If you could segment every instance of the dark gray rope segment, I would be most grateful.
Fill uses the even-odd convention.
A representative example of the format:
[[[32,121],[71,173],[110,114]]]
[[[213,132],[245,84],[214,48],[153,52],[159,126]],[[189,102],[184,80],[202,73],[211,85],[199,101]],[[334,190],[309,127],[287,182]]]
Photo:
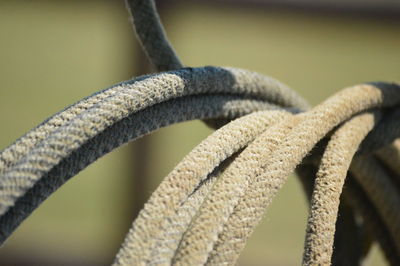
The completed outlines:
[[[53,130],[51,136],[34,144],[29,143],[36,148],[27,151],[10,167],[4,170],[0,179],[0,214],[4,213],[13,203],[18,196],[31,187],[38,178],[60,160],[87,140],[114,123],[132,113],[161,102],[174,98],[190,95],[220,93],[234,95],[245,95],[249,98],[257,99],[278,104],[284,107],[296,107],[300,109],[304,108],[308,105],[291,90],[278,82],[268,78],[247,71],[209,67],[184,69],[155,75],[131,84],[124,82],[118,92],[96,103],[90,108],[85,110],[62,126]],[[19,152],[20,148],[17,143],[16,145],[8,149]]]
[[[143,48],[154,67],[159,71],[175,70],[183,67],[183,66],[167,38],[165,31],[160,21],[160,18],[156,10],[154,0],[127,0],[125,1],[128,11],[130,12],[134,28],[138,38]]]
[[[30,213],[53,192],[66,182],[70,178],[100,157],[127,142],[166,126],[176,123],[194,119],[213,118],[221,118],[232,119],[256,111],[270,109],[277,109],[278,107],[261,101],[241,99],[237,96],[215,95],[200,95],[183,97],[164,102],[130,115],[117,122],[86,141],[82,145],[65,157],[58,163],[53,165],[48,172],[45,172],[37,182],[23,195],[18,198],[15,203],[5,214],[0,217],[0,241],[3,242]]]
[[[392,143],[396,139],[400,137],[400,108],[394,108],[390,110],[389,109],[383,118],[378,124],[367,136],[363,141],[360,147],[359,153],[363,154],[370,153],[383,147],[385,147]]]
[[[350,169],[353,175],[366,192],[368,195],[371,201],[376,207],[388,229],[392,235],[399,253],[400,253],[400,213],[399,209],[400,203],[400,194],[389,175],[381,165],[380,162],[373,157],[369,157],[364,155],[361,155],[353,159]]]
[[[293,107],[300,110],[308,109],[308,104],[286,86],[273,79],[259,74],[244,70],[230,68],[208,67],[202,68],[189,68],[152,75],[139,77],[135,79],[119,83],[105,90],[96,93],[82,100],[51,117],[19,139],[10,146],[0,152],[0,174],[20,160],[34,147],[50,134],[86,111],[94,107],[98,107],[106,101],[111,102],[119,101],[120,103],[126,101],[126,104],[132,104],[136,110],[140,110],[148,106],[170,99],[187,95],[216,93],[233,94],[240,94],[247,98],[251,98],[263,100],[285,107]],[[123,93],[127,93],[133,98],[131,102],[124,99]]]
[[[400,264],[400,255],[395,245],[395,241],[389,231],[379,212],[372,202],[371,202],[370,198],[364,190],[361,185],[359,185],[356,178],[350,173],[348,173],[349,177],[347,179],[346,186],[346,190],[344,195],[346,199],[352,206],[361,216],[368,232],[376,239],[380,246],[389,264],[394,266]]]

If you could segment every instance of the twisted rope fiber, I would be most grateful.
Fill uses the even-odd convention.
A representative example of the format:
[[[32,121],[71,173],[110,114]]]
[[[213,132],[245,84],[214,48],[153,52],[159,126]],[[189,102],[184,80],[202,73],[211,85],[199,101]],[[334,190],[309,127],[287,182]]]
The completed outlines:
[[[134,29],[143,48],[154,67],[159,71],[165,71],[179,69],[183,67],[183,66],[170,43],[167,38],[163,25],[161,24],[159,16],[156,10],[154,1],[144,0],[126,0],[125,2],[133,23]]]
[[[9,207],[13,205],[17,197],[33,186],[34,182],[44,173],[49,170],[60,161],[62,157],[66,156],[89,139],[121,119],[133,113],[155,104],[169,99],[192,94],[219,93],[239,94],[244,93],[256,99],[268,99],[281,105],[292,106],[301,106],[302,103],[294,93],[279,83],[256,74],[252,75],[246,71],[229,69],[206,67],[207,68],[188,69],[167,73],[159,74],[132,84],[122,85],[122,91],[106,98],[78,115],[64,126],[60,126],[49,136],[40,142],[14,165],[4,170],[0,184],[2,190],[0,194],[0,214],[4,213]],[[19,150],[19,146],[14,146],[9,150]]]
[[[139,38],[143,38],[140,33],[143,26],[142,24],[137,23],[136,25],[135,23],[136,32],[138,33],[139,37]],[[146,13],[156,13],[154,9],[154,2],[153,5],[149,5],[146,7],[150,10],[146,10]],[[135,5],[131,3],[138,3],[138,6],[141,1],[128,1],[128,5],[130,2],[132,10],[133,9],[135,9]],[[142,14],[146,14],[144,13],[139,13],[138,11],[137,15],[139,16],[139,19],[143,19]],[[170,43],[166,43],[165,45],[160,47],[168,47]],[[154,36],[155,41],[153,42],[156,43],[157,41],[158,36]],[[142,40],[142,44],[145,44],[147,40]],[[124,248],[129,244],[125,244],[122,249],[124,250]],[[125,252],[125,254],[129,254],[134,252]],[[154,22],[155,21],[151,19],[150,23]],[[166,37],[163,37],[162,40],[166,40]],[[133,235],[135,231],[134,228],[132,233]],[[132,11],[132,13],[135,14],[135,10]],[[137,243],[142,243],[141,241],[137,241]],[[145,46],[145,50],[147,50],[146,44]],[[157,61],[153,64],[157,65]],[[138,252],[136,253],[142,254],[142,252]],[[151,32],[150,34],[146,37],[151,36]],[[128,234],[128,240],[130,235],[131,234]],[[146,224],[146,229],[148,225],[149,224]],[[172,48],[168,50],[172,51]],[[132,241],[128,241],[124,243],[130,242]],[[152,55],[150,55],[151,59]],[[134,227],[135,229],[135,225],[134,223]],[[154,16],[155,15],[151,16],[154,17]],[[144,32],[146,32],[145,29]],[[164,32],[161,33],[164,34]],[[162,27],[157,27],[160,28]],[[140,215],[139,218],[140,220]]]
[[[394,244],[393,238],[387,230],[387,228],[383,222],[374,205],[371,203],[369,198],[357,182],[356,183],[354,178],[349,171],[346,181],[346,187],[343,194],[344,198],[361,216],[366,229],[370,235],[377,240],[381,247],[388,262],[392,265],[397,265],[400,260],[399,254]],[[315,163],[315,157],[313,158],[314,164],[304,164],[299,169],[302,175],[316,175],[318,163]],[[347,243],[345,247],[349,247]]]
[[[358,114],[376,108],[383,109],[385,117],[363,142],[360,153],[369,153],[389,143],[398,136],[397,113],[389,108],[400,105],[399,85],[377,83],[346,89],[308,112],[294,115],[286,111],[266,111],[254,113],[234,121],[218,130],[198,146],[167,176],[140,213],[116,258],[115,265],[167,264],[234,264],[248,236],[261,218],[272,198],[285,181],[287,176],[317,143],[333,130],[333,136],[327,146],[343,145],[348,158],[339,169],[340,182],[329,184],[336,192],[336,200],[332,205],[331,198],[321,199],[319,208],[330,208],[334,210],[323,225],[317,222],[322,216],[312,201],[311,227],[314,220],[316,228],[329,228],[329,243],[306,244],[305,250],[318,255],[304,264],[330,263],[338,200],[350,159],[361,141],[373,125],[370,114]],[[0,227],[5,238],[36,206],[70,177],[99,157],[126,142],[163,126],[188,119],[213,119],[208,124],[218,126],[240,116],[260,110],[283,108],[295,113],[309,109],[307,103],[285,86],[261,75],[238,69],[205,67],[183,69],[171,72],[143,77],[123,83],[81,101],[46,121],[0,154]],[[365,223],[371,227],[392,265],[399,263],[399,209],[398,172],[386,153],[380,153],[381,162],[370,155],[357,155],[351,167],[356,187],[348,197],[358,203],[351,205],[362,213]],[[152,0],[126,1],[134,18],[136,32],[153,64],[158,70],[170,70],[183,67],[165,35]],[[332,173],[332,159],[325,159],[320,172]],[[335,144],[342,134],[356,137],[347,143]],[[325,183],[317,181],[314,190],[314,195],[325,188]],[[335,157],[335,152],[327,148],[324,158]],[[353,123],[363,125],[358,131],[352,131]],[[398,152],[399,148],[393,144],[392,149]],[[306,239],[313,239],[309,233]]]
[[[18,140],[12,145],[1,152],[0,157],[0,173],[20,159],[34,146],[45,138],[54,131],[85,111],[109,99],[114,99],[118,95],[121,99],[121,94],[126,92],[131,94],[136,97],[135,101],[143,101],[143,103],[138,103],[138,110],[146,107],[139,104],[149,104],[147,106],[176,97],[194,94],[211,93],[240,94],[249,97],[269,101],[285,107],[296,107],[300,109],[305,109],[308,105],[287,87],[274,80],[255,73],[250,73],[249,71],[231,68],[225,68],[205,67],[203,68],[187,68],[182,70],[142,77],[129,81],[123,82],[101,92],[95,94],[73,105],[56,115],[50,118]]]
[[[334,247],[331,262],[334,265],[355,265],[360,263],[367,256],[374,241],[373,236],[365,227],[365,221],[360,221],[360,215],[355,207],[349,203],[347,197],[349,196],[346,187],[349,182],[347,178],[340,198],[340,203],[337,215],[336,225],[333,245]],[[309,204],[310,204],[314,187],[315,180],[322,157],[328,143],[329,135],[326,138],[319,142],[307,156],[303,160],[301,164],[297,165],[295,171],[303,187]]]
[[[355,209],[360,212],[364,219],[368,231],[377,239],[383,250],[388,261],[392,265],[398,265],[400,261],[399,252],[395,245],[394,234],[390,234],[388,231],[391,226],[393,230],[398,230],[399,226],[398,222],[386,223],[390,226],[386,226],[379,217],[385,215],[381,209],[377,212],[372,210],[381,208],[387,212],[389,210],[393,212],[390,216],[396,215],[396,211],[398,207],[392,200],[398,200],[399,191],[398,190],[399,186],[395,186],[390,182],[398,180],[398,176],[391,172],[384,164],[379,162],[374,154],[369,153],[365,154],[364,150],[360,150],[354,161],[358,162],[358,170],[362,164],[366,164],[366,168],[358,171],[352,163],[351,172],[356,172],[358,177],[355,181],[359,180],[358,184],[351,180],[347,180],[348,188],[354,195],[348,196],[349,193],[345,193],[345,199],[353,204]],[[375,130],[379,130],[383,128],[389,128],[381,123],[387,123],[387,121],[381,121],[378,125]],[[318,154],[313,154],[311,162],[316,166],[320,163],[315,159]],[[382,141],[373,140],[371,143],[367,143],[367,147],[373,145]],[[364,187],[366,192],[369,192],[369,198],[366,198],[365,193],[360,187]],[[386,203],[379,203],[377,199],[384,201]],[[367,137],[364,142],[372,139]],[[354,175],[350,175],[354,180]],[[372,174],[369,172],[372,168]],[[365,147],[363,144],[360,148]],[[371,199],[374,204],[372,206]],[[389,221],[387,217],[385,221]],[[363,154],[362,157],[358,155]],[[362,175],[368,175],[367,177]]]
[[[164,31],[159,31],[160,34],[163,35],[161,39],[157,34],[151,34],[155,32],[146,31],[145,27],[143,23],[135,23],[135,28],[138,35],[139,39],[142,39],[142,43],[150,58],[154,65],[160,65],[156,58],[157,54],[153,57],[148,51],[152,49],[154,44],[159,42],[160,38],[163,42],[160,50],[166,50],[166,54],[167,53],[172,51],[173,54],[173,50],[168,42]],[[140,20],[144,19],[146,21],[146,25],[154,23],[156,21],[154,28],[158,29],[162,28],[158,19],[152,19],[157,16],[156,13],[154,3],[153,1],[144,1],[148,3],[145,6],[141,0],[137,1],[127,1],[128,6],[130,6],[132,14],[138,16],[133,20]],[[146,43],[153,36],[153,41],[149,43],[149,45],[147,48]],[[147,13],[152,14],[149,19],[145,18]],[[140,8],[146,9],[141,12],[138,12]],[[124,250],[124,247],[129,244],[125,244],[122,249]],[[125,254],[131,254],[129,252],[125,252]],[[134,228],[132,234],[135,232]],[[130,235],[128,234],[128,240]],[[136,241],[140,243],[142,241]],[[141,254],[143,252],[137,252]],[[146,223],[146,228],[148,225]]]
[[[211,189],[216,179],[236,157],[241,152],[239,151],[231,156],[214,169],[212,173],[208,175],[206,179],[200,183],[193,193],[191,193],[186,201],[181,204],[181,205],[174,215],[168,219],[168,225],[163,225],[166,230],[161,233],[151,249],[150,259],[146,261],[146,264],[152,265],[157,264],[171,264],[171,259],[178,245],[182,235],[186,230],[191,220],[204,200],[205,197]]]
[[[336,219],[339,207],[339,201],[346,175],[352,158],[356,152],[359,145],[363,139],[376,123],[374,114],[370,113],[355,116],[338,129],[333,135],[330,140],[323,156],[317,176],[311,202],[311,209],[308,220],[305,249],[303,259],[303,264],[307,265],[324,264],[329,264],[332,256],[335,230]]]
[[[390,142],[386,139],[388,138],[383,138],[388,142]],[[382,139],[381,137],[380,139]],[[140,26],[140,25],[139,24],[139,26]]]
[[[233,212],[235,207],[238,205],[240,200],[244,196],[249,185],[249,183],[253,182],[253,176],[261,174],[265,171],[262,166],[261,168],[259,163],[266,159],[266,156],[278,148],[279,142],[297,124],[298,120],[294,117],[290,117],[285,123],[278,124],[270,128],[270,130],[261,136],[254,142],[254,146],[257,150],[252,151],[252,147],[248,147],[250,154],[254,152],[254,156],[250,155],[248,158],[244,157],[244,163],[240,163],[237,167],[242,167],[247,170],[251,169],[248,162],[254,163],[254,169],[258,169],[257,172],[249,172],[247,176],[245,176],[247,182],[243,186],[241,193],[236,200],[238,203],[229,211]],[[240,232],[228,233],[227,235],[224,231],[231,227],[230,223],[233,215],[232,213],[225,224],[220,230],[221,232],[216,240],[215,246],[208,259],[208,264],[228,264],[235,259],[236,253],[239,249],[244,235],[240,234],[238,238],[235,234]],[[246,207],[251,209],[248,211],[255,211],[252,205]],[[243,217],[243,220],[247,220],[251,217]],[[261,154],[264,158],[260,158]],[[239,182],[243,182],[240,179]]]
[[[168,48],[169,47],[169,44],[168,43],[166,45],[162,46]],[[166,41],[166,38],[161,38],[162,41]],[[154,4],[153,5],[152,4],[150,4],[150,8],[154,7]],[[159,29],[162,29],[162,26],[161,25],[159,25]],[[39,134],[38,135],[41,135],[43,132],[39,132]],[[156,21],[158,23],[158,20],[153,20],[153,21]],[[169,68],[173,69],[174,67],[169,67]],[[44,197],[42,197],[43,198],[47,197],[47,195],[44,196]],[[158,17],[156,13],[155,17]],[[303,105],[304,106],[304,104],[302,102],[301,105]],[[163,31],[161,30],[161,33],[163,33]],[[54,189],[51,189],[52,192]],[[41,202],[43,199],[38,202]],[[141,36],[143,37],[144,35]],[[151,7],[151,5],[153,6]],[[155,32],[157,32],[157,30]],[[146,43],[146,41],[144,43]],[[172,50],[172,48],[170,50]],[[67,111],[69,111],[68,109]],[[31,209],[33,209],[32,207]],[[140,38],[143,39],[143,38]],[[153,59],[154,59],[154,56]],[[24,202],[24,201],[21,201]],[[139,31],[140,32],[140,30]],[[29,141],[28,142],[29,143]],[[81,167],[81,168],[83,168]],[[151,13],[151,12],[150,12]],[[151,23],[150,23],[151,24]],[[150,27],[151,28],[151,27]],[[154,33],[154,32],[153,32]],[[147,43],[148,43],[148,42]],[[153,50],[154,51],[154,50]],[[112,91],[112,90],[111,90]],[[79,109],[78,109],[79,110]],[[58,122],[58,121],[57,122]],[[12,150],[12,149],[11,149]],[[15,150],[15,149],[14,149]],[[14,151],[15,152],[15,151]],[[12,152],[11,152],[12,153]],[[47,194],[47,193],[46,193]],[[29,202],[29,201],[28,201]]]
[[[239,77],[245,72],[239,71],[228,72],[219,68],[206,67],[197,69],[187,69],[169,74],[159,74],[151,78],[141,79],[137,82],[126,83],[117,86],[118,92],[93,105],[93,107],[83,111],[73,119],[68,120],[65,124],[58,123],[59,127],[49,134],[47,138],[36,143],[29,142],[31,136],[42,136],[43,128],[48,128],[46,123],[18,141],[4,152],[15,156],[10,158],[21,157],[16,163],[7,163],[13,166],[4,170],[0,184],[3,188],[10,188],[1,191],[1,197],[10,199],[8,202],[2,201],[3,207],[6,202],[11,206],[18,196],[23,194],[23,189],[28,189],[34,185],[35,180],[37,180],[53,167],[57,165],[63,156],[66,156],[99,132],[128,113],[124,114],[120,107],[127,100],[126,112],[135,112],[135,110],[129,110],[130,106],[135,106],[138,111],[145,105],[142,101],[149,101],[148,105],[162,101],[163,97],[167,99],[184,95],[215,92],[230,93],[242,93],[247,91],[248,96],[263,94],[266,98],[270,97],[279,102],[286,102],[287,106],[294,105],[302,106],[302,104],[291,103],[293,96],[293,92],[286,96],[281,94],[288,89],[278,83],[257,74],[253,77],[260,81],[258,85],[249,83],[249,75],[245,74],[248,80]],[[34,164],[46,160],[46,154],[51,154],[53,162],[46,161],[47,165]],[[243,112],[248,112],[260,110],[260,106],[256,108],[244,108]],[[119,109],[115,114],[111,112],[105,113],[109,107]],[[161,92],[155,88],[149,93],[149,87],[155,83]],[[64,117],[62,113],[47,122],[52,123],[60,117]],[[90,135],[83,135],[88,128],[93,130]],[[71,163],[72,167],[83,163],[79,159],[75,164]],[[103,117],[105,124],[99,123],[99,117]],[[21,150],[27,150],[26,156],[22,156]],[[29,183],[21,183],[23,178],[28,179]],[[175,87],[162,88],[172,83]],[[205,78],[207,83],[200,82],[201,77]],[[271,94],[265,91],[269,85]],[[15,186],[13,182],[18,182],[24,186],[19,185]],[[29,214],[15,211],[18,215]],[[61,178],[64,173],[58,173]],[[114,107],[111,103],[119,104]],[[90,123],[95,124],[91,129]],[[26,170],[30,176],[26,177]],[[50,189],[48,194],[55,190]],[[20,172],[25,174],[22,178]],[[227,74],[223,79],[223,73]],[[34,203],[33,202],[31,206],[36,207]],[[68,141],[73,144],[64,143]],[[140,99],[141,95],[145,100]],[[53,158],[59,156],[57,160]]]
[[[222,256],[223,252],[217,252],[225,246],[230,245],[226,250],[239,250],[244,246],[244,241],[237,243],[237,239],[245,239],[260,219],[271,198],[282,185],[287,176],[314,145],[319,140],[331,129],[342,121],[361,111],[379,106],[391,106],[397,104],[400,96],[395,92],[399,89],[395,85],[385,86],[379,89],[371,85],[362,85],[345,90],[308,112],[296,115],[301,122],[285,137],[279,148],[269,155],[266,161],[259,163],[266,166],[263,174],[257,177],[257,170],[253,168],[246,168],[256,180],[251,180],[249,188],[239,203],[225,225],[222,233],[232,240],[219,243],[214,248],[216,256]],[[204,213],[196,217],[199,221],[196,225],[189,229],[182,241],[183,250],[178,250],[178,259],[184,263],[205,263],[208,254],[211,250],[221,227],[217,224],[210,224],[208,220],[225,219],[229,214],[230,206],[224,205],[227,210],[224,214],[219,208],[213,208],[217,197],[222,203],[230,191],[218,191],[214,197],[209,197],[209,206],[203,204],[202,208]],[[192,241],[195,245],[189,245]]]
[[[18,199],[13,207],[10,208],[4,215],[0,217],[0,238],[2,243],[16,227],[24,219],[44,200],[61,185],[67,181],[69,177],[73,176],[92,162],[106,153],[110,152],[114,148],[164,126],[175,123],[192,119],[216,117],[220,116],[233,118],[258,109],[260,110],[274,107],[265,103],[252,100],[241,100],[233,96],[229,97],[216,95],[214,96],[194,96],[182,98],[159,104],[125,118],[107,129],[88,141],[68,156],[64,158],[47,173],[43,175],[39,181],[23,196]]]
[[[267,125],[277,121],[288,114],[281,111],[269,111],[261,113],[255,113],[233,121],[215,132],[207,138],[189,153],[164,180],[153,194],[142,210],[139,214],[126,238],[115,263],[120,265],[133,264],[140,264],[146,262],[149,258],[149,247],[156,245],[155,240],[156,236],[163,233],[168,227],[168,223],[181,204],[214,169],[233,154],[243,148],[259,134],[266,129]]]

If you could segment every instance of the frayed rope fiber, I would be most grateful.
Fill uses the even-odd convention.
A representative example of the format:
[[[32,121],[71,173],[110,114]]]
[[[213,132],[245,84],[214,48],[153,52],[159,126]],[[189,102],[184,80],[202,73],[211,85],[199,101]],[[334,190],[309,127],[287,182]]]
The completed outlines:
[[[77,102],[51,117],[19,139],[0,153],[0,242],[4,242],[22,221],[48,197],[68,180],[97,159],[121,145],[166,126],[187,120],[200,119],[216,130],[189,153],[165,178],[149,199],[133,223],[114,261],[114,265],[234,265],[248,238],[265,213],[267,208],[292,171],[296,171],[309,200],[310,210],[305,236],[302,265],[349,265],[360,264],[368,253],[374,240],[381,246],[389,265],[400,265],[400,87],[397,83],[374,82],[346,88],[312,109],[306,101],[285,85],[271,78],[242,69],[217,67],[185,68],[168,40],[152,0],[127,0],[126,5],[132,17],[135,31],[153,67],[158,71],[166,71],[120,83]]]

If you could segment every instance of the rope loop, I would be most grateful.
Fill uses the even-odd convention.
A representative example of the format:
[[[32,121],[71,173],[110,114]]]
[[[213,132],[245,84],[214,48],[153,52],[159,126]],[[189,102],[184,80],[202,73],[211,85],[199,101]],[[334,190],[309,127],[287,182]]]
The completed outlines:
[[[133,223],[114,261],[114,265],[231,265],[235,263],[248,238],[262,218],[272,200],[292,172],[296,172],[304,187],[310,206],[304,246],[303,265],[360,264],[368,253],[373,242],[378,242],[391,266],[400,264],[400,84],[384,82],[367,83],[345,88],[313,108],[295,92],[280,82],[260,74],[241,69],[221,67],[184,68],[167,37],[152,0],[126,0],[137,36],[151,62],[159,73],[140,77],[120,83],[83,99],[51,117],[0,152],[0,242],[4,242],[22,221],[49,196],[68,180],[97,159],[127,142],[166,126],[187,120],[200,119],[217,129],[192,150],[165,178],[152,195]]]

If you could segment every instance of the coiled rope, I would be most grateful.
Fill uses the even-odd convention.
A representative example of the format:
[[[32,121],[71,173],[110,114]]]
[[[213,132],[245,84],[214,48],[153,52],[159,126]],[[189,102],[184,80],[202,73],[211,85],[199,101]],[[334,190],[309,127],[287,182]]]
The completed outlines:
[[[307,226],[303,265],[360,263],[368,252],[372,238],[379,243],[390,265],[400,265],[400,149],[398,120],[400,113],[400,85],[395,83],[370,83],[347,88],[312,109],[300,96],[278,81],[246,70],[216,67],[184,68],[170,44],[151,0],[126,0],[127,6],[131,13],[137,35],[151,62],[158,71],[168,71],[126,81],[84,99],[50,118],[18,140],[0,153],[0,238],[3,243],[20,223],[52,193],[69,179],[98,158],[127,142],[170,124],[193,119],[202,119],[209,125],[219,128],[190,152],[164,180],[152,195],[136,219],[115,259],[114,265],[174,264],[179,265],[230,265],[235,263],[249,236],[264,214],[268,206],[291,172],[296,170],[310,199],[310,213]],[[349,240],[366,244],[358,250],[342,248]],[[337,223],[338,212],[344,214]],[[346,230],[348,223],[354,230]]]

